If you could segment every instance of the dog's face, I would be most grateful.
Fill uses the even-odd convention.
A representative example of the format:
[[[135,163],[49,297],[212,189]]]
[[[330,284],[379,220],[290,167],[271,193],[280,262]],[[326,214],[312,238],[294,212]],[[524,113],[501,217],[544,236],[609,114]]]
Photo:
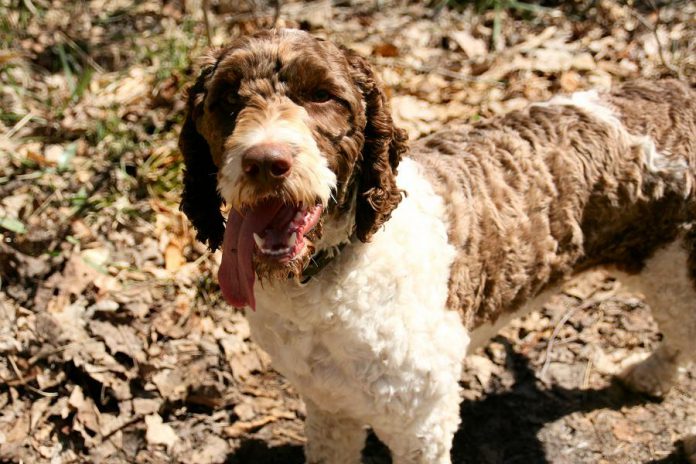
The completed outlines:
[[[297,30],[278,30],[242,38],[209,57],[197,81],[189,90],[187,118],[181,131],[180,146],[186,163],[182,208],[198,230],[198,238],[214,249],[223,243],[223,257],[219,276],[224,295],[235,306],[253,305],[253,276],[270,279],[286,279],[291,275],[300,276],[316,248],[335,246],[353,235],[366,242],[401,200],[395,181],[396,168],[405,146],[405,133],[393,127],[385,97],[367,62],[351,52]],[[226,229],[220,213],[222,200],[231,207]]]

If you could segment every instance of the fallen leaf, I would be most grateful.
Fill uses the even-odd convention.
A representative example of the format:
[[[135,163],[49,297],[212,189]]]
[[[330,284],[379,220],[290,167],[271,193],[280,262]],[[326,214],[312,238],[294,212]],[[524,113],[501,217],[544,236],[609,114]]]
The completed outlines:
[[[488,48],[485,41],[474,37],[468,31],[453,31],[449,35],[468,57],[472,59],[484,56],[488,53]]]
[[[484,389],[487,389],[491,378],[494,371],[497,370],[497,366],[488,358],[480,355],[471,355],[466,358],[466,364],[473,370],[476,377]]]
[[[578,89],[580,81],[580,77],[577,72],[573,71],[567,71],[562,73],[559,80],[560,84],[562,90],[569,93],[574,92]]]
[[[171,241],[167,246],[164,253],[165,267],[166,271],[174,272],[180,269],[185,262],[185,259],[181,247],[179,243],[175,241]]]
[[[156,445],[164,445],[168,448],[170,448],[176,443],[179,438],[173,428],[167,424],[163,424],[163,419],[157,414],[153,414],[145,417],[145,421],[147,429],[146,432],[146,439],[149,444]]]
[[[627,442],[631,442],[636,441],[639,437],[642,430],[637,424],[634,424],[624,419],[619,419],[614,423],[612,427],[612,431],[614,435],[618,440]]]
[[[395,57],[399,56],[399,50],[394,44],[390,43],[383,43],[376,45],[373,49],[373,54],[377,56],[388,57]]]
[[[137,362],[145,362],[146,356],[143,347],[142,342],[132,327],[104,322],[96,320],[89,321],[89,328],[91,333],[104,341],[112,354],[121,353],[125,354]]]
[[[76,411],[73,421],[73,430],[80,432],[84,439],[88,442],[94,441],[94,434],[100,432],[100,415],[99,411],[91,398],[85,396],[83,390],[79,385],[76,384],[68,400],[68,405]]]
[[[10,217],[0,217],[0,227],[15,233],[20,234],[24,234],[27,230],[24,224],[19,219]]]
[[[225,462],[229,451],[230,447],[227,441],[215,435],[209,435],[205,440],[202,446],[195,451],[192,456],[191,461],[197,464],[213,464]]]
[[[133,410],[135,414],[142,415],[149,415],[157,412],[162,404],[162,400],[158,399],[134,398],[133,401]]]

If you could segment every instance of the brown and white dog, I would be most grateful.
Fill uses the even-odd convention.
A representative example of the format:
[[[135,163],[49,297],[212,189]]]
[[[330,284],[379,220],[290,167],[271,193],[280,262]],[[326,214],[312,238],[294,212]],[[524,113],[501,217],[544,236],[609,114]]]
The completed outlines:
[[[608,93],[584,92],[557,98],[485,123],[449,127],[406,148],[404,132],[394,127],[384,93],[368,63],[352,52],[297,30],[277,30],[242,38],[210,56],[188,96],[188,114],[179,139],[186,163],[182,208],[198,231],[198,237],[214,250],[223,245],[219,277],[224,298],[234,306],[246,308],[255,341],[271,355],[275,367],[292,382],[307,404],[306,455],[309,463],[358,464],[368,425],[390,449],[395,463],[449,464],[452,438],[459,424],[459,381],[463,357],[486,341],[502,324],[557,287],[565,278],[595,265],[607,266],[646,296],[665,339],[657,352],[625,373],[625,380],[636,389],[659,396],[671,387],[678,367],[696,356],[696,92],[678,81],[634,82]],[[224,201],[230,208],[226,227],[220,209]]]

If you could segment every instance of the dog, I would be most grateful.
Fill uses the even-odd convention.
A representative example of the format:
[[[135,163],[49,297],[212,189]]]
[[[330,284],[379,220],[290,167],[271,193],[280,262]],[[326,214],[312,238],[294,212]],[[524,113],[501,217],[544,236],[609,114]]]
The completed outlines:
[[[307,405],[305,455],[309,463],[359,464],[368,425],[389,448],[396,464],[446,464],[459,422],[460,378],[464,356],[486,342],[506,322],[534,306],[570,276],[597,265],[612,269],[628,286],[644,293],[664,336],[661,346],[646,360],[630,368],[622,378],[636,390],[658,396],[668,392],[678,368],[696,356],[696,92],[679,81],[633,82],[606,93],[591,91],[558,97],[483,123],[454,125],[413,143],[409,150],[405,132],[394,126],[383,87],[367,61],[354,52],[298,30],[274,30],[243,37],[205,57],[200,75],[187,93],[187,113],[178,142],[186,163],[181,208],[197,230],[197,238],[214,250],[223,248],[218,278],[224,299],[234,307],[245,308],[255,342],[271,355],[274,367],[291,381]],[[223,203],[230,208],[226,220],[221,212]]]

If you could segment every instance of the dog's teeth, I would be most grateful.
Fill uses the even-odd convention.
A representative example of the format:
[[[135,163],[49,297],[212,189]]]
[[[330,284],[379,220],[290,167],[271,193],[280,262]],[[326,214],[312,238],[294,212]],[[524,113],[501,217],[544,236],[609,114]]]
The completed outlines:
[[[263,250],[264,251],[262,247],[264,242],[262,238],[256,233],[253,233],[253,237],[258,248]]]
[[[288,247],[290,248],[294,247],[297,241],[297,232],[293,232],[288,241]]]

